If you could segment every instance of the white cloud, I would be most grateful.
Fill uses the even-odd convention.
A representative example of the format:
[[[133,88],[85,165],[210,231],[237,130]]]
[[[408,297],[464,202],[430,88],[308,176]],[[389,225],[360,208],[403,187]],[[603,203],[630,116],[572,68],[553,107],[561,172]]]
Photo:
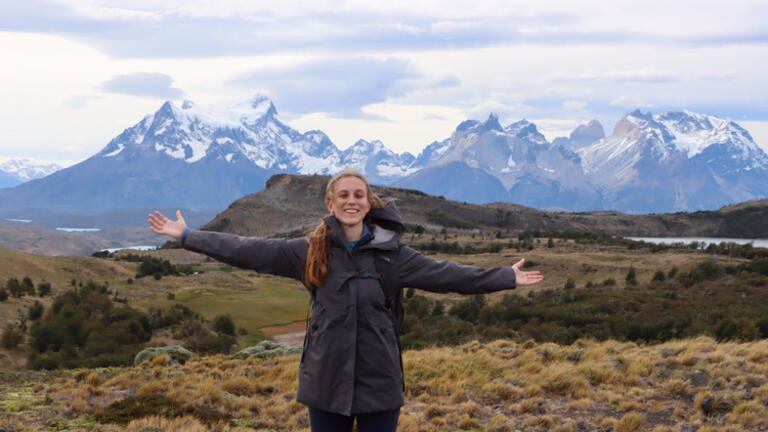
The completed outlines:
[[[737,119],[768,120],[768,59],[763,54],[768,36],[764,23],[768,4],[756,1],[708,2],[581,2],[423,1],[353,2],[288,0],[278,3],[221,0],[214,3],[203,0],[30,0],[7,7],[0,17],[0,125],[0,156],[32,156],[73,159],[89,157],[124,129],[155,110],[178,88],[198,103],[225,104],[247,100],[256,90],[271,94],[282,117],[300,129],[322,128],[343,148],[360,138],[381,140],[395,148],[415,152],[433,140],[447,137],[459,122],[467,118],[484,120],[490,112],[498,113],[504,125],[522,118],[539,119],[545,135],[569,131],[579,123],[595,117],[608,127],[630,109],[669,110],[687,108]],[[102,85],[115,77],[149,72],[174,79],[145,98],[102,91]],[[337,58],[377,60],[344,63],[335,85],[328,73]],[[259,71],[247,87],[232,85],[232,80]],[[62,147],[81,148],[80,153],[62,151]]]
[[[753,138],[757,145],[761,147],[764,151],[768,152],[768,121],[737,121],[738,125],[739,124],[747,130]]]
[[[159,73],[140,72],[131,74],[123,74],[112,77],[101,85],[101,89],[106,92],[125,94],[133,96],[146,96],[155,98],[176,99],[183,97],[184,92],[178,88],[172,87],[173,78],[165,74]]]

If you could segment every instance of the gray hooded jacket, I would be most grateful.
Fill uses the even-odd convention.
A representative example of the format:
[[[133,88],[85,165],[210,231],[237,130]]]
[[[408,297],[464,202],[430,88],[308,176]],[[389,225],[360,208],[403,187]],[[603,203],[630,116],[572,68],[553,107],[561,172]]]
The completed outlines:
[[[366,221],[373,232],[373,239],[351,251],[337,220],[332,215],[324,219],[333,234],[328,273],[323,287],[317,289],[299,372],[298,401],[312,408],[345,415],[358,414],[395,409],[404,405],[403,381],[397,337],[391,315],[385,307],[385,296],[378,279],[355,276],[362,272],[375,273],[376,251],[393,250],[399,280],[403,286],[436,292],[454,292],[464,294],[479,294],[515,288],[515,275],[511,266],[487,269],[430,259],[399,242],[405,227],[393,202],[384,207],[371,209]],[[229,264],[258,271],[302,280],[308,245],[306,238],[284,239],[249,238],[223,233],[189,230],[181,245],[188,250],[202,253]]]

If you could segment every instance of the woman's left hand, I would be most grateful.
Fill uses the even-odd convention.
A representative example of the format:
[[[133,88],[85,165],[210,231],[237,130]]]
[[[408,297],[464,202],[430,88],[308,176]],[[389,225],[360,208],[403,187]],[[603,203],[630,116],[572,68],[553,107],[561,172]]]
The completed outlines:
[[[516,278],[516,285],[519,286],[531,285],[539,283],[544,279],[543,275],[538,271],[522,271],[521,268],[525,262],[525,258],[512,265]]]

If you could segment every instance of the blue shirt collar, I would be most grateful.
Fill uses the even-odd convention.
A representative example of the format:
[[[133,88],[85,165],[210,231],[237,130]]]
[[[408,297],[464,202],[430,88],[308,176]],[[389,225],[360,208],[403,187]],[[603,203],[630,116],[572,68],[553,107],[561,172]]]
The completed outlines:
[[[367,224],[363,224],[363,232],[359,240],[355,241],[348,241],[348,245],[351,251],[355,250],[359,247],[371,241],[374,237],[373,233]]]

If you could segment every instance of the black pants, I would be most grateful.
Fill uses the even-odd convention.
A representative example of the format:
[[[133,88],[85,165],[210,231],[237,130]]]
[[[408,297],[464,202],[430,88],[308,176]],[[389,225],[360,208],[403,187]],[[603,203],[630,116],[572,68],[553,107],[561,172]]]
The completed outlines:
[[[394,410],[346,416],[315,409],[309,408],[310,423],[312,432],[352,432],[355,417],[357,420],[358,428],[358,432],[395,432],[397,425],[399,414],[399,408]]]

